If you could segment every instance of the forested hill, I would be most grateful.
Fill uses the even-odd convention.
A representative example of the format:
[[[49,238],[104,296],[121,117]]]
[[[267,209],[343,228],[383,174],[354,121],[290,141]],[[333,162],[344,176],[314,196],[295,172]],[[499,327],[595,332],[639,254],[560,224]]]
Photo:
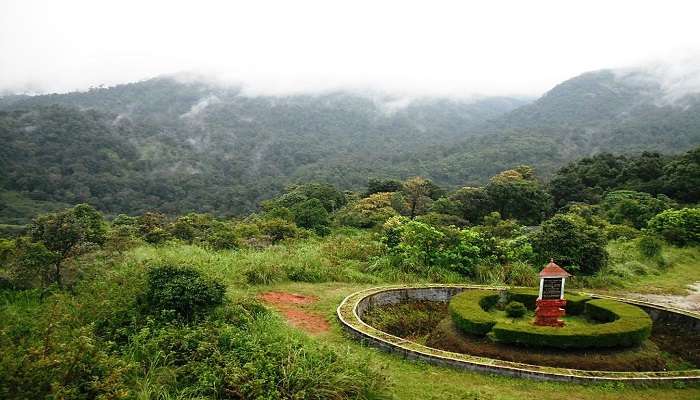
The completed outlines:
[[[292,182],[325,181],[347,190],[364,187],[368,177],[404,178],[420,174],[446,186],[483,183],[489,176],[520,164],[532,164],[543,177],[572,160],[604,151],[626,153],[650,150],[676,154],[700,144],[700,103],[697,96],[673,96],[660,82],[642,73],[602,71],[585,74],[558,85],[535,102],[512,98],[483,98],[469,101],[442,98],[404,99],[375,93],[371,95],[345,92],[288,96],[250,96],[236,87],[226,87],[195,80],[184,81],[167,77],[76,93],[35,96],[7,96],[0,99],[0,168],[0,221],[14,215],[20,224],[23,215],[50,204],[88,202],[108,213],[136,213],[156,209],[172,214],[194,210],[224,215],[243,213],[254,209],[261,199],[272,197]]]
[[[523,104],[524,100],[509,98],[487,98],[474,100],[424,99],[409,101],[383,96],[346,93],[281,97],[245,96],[235,86],[227,88],[199,82],[184,83],[170,78],[158,78],[147,81],[85,92],[55,95],[6,97],[0,104],[0,138],[2,142],[2,187],[16,198],[73,203],[88,202],[109,213],[125,212],[134,213],[156,208],[169,213],[197,210],[227,215],[248,212],[262,199],[278,194],[285,186],[296,181],[325,180],[344,188],[363,187],[369,175],[382,176],[396,158],[409,152],[442,143],[452,143],[461,140],[479,125]],[[13,215],[6,201],[4,214]],[[398,171],[403,175],[411,175],[412,170]]]
[[[625,153],[640,153],[644,151],[658,151],[664,153],[676,153],[690,149],[700,143],[700,95],[683,92],[683,84],[672,85],[645,71],[632,69],[624,71],[605,70],[586,73],[559,84],[536,101],[490,121],[481,127],[479,137],[469,138],[458,144],[430,150],[431,155],[420,155],[416,157],[433,160],[423,164],[420,173],[432,176],[443,183],[456,185],[474,181],[521,163],[535,166],[541,175],[547,176],[569,161],[602,152]]]

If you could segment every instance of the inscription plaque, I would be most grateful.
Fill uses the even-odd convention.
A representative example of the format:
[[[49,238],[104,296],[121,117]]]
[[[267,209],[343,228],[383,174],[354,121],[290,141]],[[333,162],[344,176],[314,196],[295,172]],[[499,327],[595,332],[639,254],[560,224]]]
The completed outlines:
[[[562,280],[561,278],[544,278],[543,282],[542,299],[561,299]]]

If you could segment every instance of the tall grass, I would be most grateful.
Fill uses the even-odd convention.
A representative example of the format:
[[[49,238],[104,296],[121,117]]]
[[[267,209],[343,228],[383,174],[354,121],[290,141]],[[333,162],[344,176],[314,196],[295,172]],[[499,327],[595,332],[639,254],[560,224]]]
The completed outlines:
[[[271,246],[261,250],[250,249],[214,251],[193,245],[144,246],[136,248],[128,255],[129,259],[141,263],[167,263],[175,265],[190,265],[227,285],[253,284],[257,285],[274,283],[288,280],[303,282],[326,282],[330,281],[364,283],[376,282],[377,278],[366,272],[366,267],[381,251],[380,244],[365,236],[332,236],[322,239],[311,239],[301,242]]]

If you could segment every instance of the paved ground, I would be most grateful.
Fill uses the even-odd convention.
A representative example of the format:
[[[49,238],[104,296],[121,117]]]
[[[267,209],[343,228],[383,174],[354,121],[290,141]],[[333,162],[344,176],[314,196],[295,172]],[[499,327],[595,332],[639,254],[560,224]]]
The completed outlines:
[[[696,282],[688,286],[689,293],[686,295],[666,295],[650,294],[628,293],[624,295],[627,297],[635,298],[655,303],[667,305],[695,312],[700,312],[700,282]]]

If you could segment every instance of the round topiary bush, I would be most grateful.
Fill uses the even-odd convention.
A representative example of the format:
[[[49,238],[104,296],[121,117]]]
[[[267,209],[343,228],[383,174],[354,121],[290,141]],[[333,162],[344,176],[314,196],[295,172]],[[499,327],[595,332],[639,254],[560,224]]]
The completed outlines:
[[[196,318],[222,303],[224,298],[225,289],[223,285],[207,278],[194,268],[187,266],[177,266],[165,265],[149,269],[147,276],[147,287],[145,295],[145,302],[150,311],[164,315],[172,313],[177,317],[188,321]]]
[[[511,301],[506,305],[505,310],[508,317],[515,318],[522,318],[526,314],[527,310],[524,304],[516,301]]]

